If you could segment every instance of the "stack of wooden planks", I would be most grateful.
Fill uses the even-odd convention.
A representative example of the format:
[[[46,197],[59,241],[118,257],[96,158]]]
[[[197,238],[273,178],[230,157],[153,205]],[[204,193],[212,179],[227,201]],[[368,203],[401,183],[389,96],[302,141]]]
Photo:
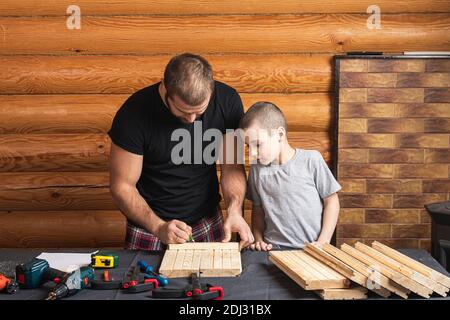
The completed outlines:
[[[345,243],[339,249],[327,243],[321,246],[307,244],[303,250],[289,251],[276,251],[270,252],[270,260],[284,272],[306,290],[315,290],[324,299],[366,299],[367,289],[382,297],[386,298],[393,294],[405,299],[412,293],[424,298],[429,298],[434,293],[444,297],[448,294],[450,286],[450,277],[440,273],[409,257],[381,243],[375,241],[369,246],[359,242],[353,247]],[[349,289],[350,281],[354,287]]]
[[[159,273],[168,278],[185,277],[189,277],[193,272],[203,277],[225,277],[238,276],[242,271],[241,259],[239,247],[239,243],[235,242],[223,243],[214,242],[210,243],[196,243],[174,244],[169,244],[162,261],[159,269]]]

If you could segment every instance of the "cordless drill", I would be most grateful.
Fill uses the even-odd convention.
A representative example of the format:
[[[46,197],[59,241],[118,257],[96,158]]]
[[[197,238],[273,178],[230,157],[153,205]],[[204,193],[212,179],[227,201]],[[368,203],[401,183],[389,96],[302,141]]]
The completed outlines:
[[[31,289],[40,287],[43,284],[49,281],[59,282],[57,281],[62,278],[67,274],[64,272],[50,267],[48,262],[43,259],[34,258],[30,261],[16,266],[16,279],[20,287],[26,289]]]
[[[57,284],[49,294],[46,300],[52,300],[61,299],[75,294],[89,285],[94,278],[94,268],[86,266],[75,270],[75,271],[66,274]]]

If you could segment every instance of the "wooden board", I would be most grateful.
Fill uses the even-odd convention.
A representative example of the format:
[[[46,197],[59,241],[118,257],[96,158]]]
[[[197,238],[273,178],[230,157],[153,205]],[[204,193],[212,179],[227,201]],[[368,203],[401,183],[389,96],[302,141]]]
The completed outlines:
[[[379,295],[385,298],[390,297],[390,291],[380,286],[376,287],[369,285],[371,282],[369,278],[351,267],[342,261],[330,254],[326,252],[318,246],[311,244],[306,244],[304,250],[310,255],[328,266],[354,282],[358,284],[362,287],[367,288]]]
[[[407,299],[410,292],[411,291],[396,283],[379,272],[375,270],[368,265],[360,261],[352,256],[341,250],[329,244],[325,244],[323,247],[324,251],[342,261],[365,276],[371,281],[372,287],[383,288],[392,292],[405,299]]]
[[[197,273],[200,277],[227,277],[238,276],[242,271],[241,259],[239,247],[239,243],[235,242],[224,243],[216,242],[206,243],[208,242],[199,243],[174,244],[169,244],[160,266],[159,271],[162,275],[169,278],[188,277],[193,273]]]
[[[395,260],[429,278],[435,281],[448,288],[450,288],[450,277],[438,272],[423,264],[403,254],[398,251],[387,246],[379,242],[375,241],[372,243],[372,247],[378,251]]]
[[[345,289],[325,289],[317,291],[316,292],[322,299],[327,300],[358,300],[367,299],[367,289],[359,286],[357,287]]]
[[[310,256],[301,250],[290,250],[288,251],[273,251],[269,252],[269,260],[273,262],[278,267],[305,290],[318,290],[328,288],[347,288],[351,282],[348,279],[324,264]]]
[[[363,252],[392,269],[411,279],[444,297],[446,297],[449,290],[448,288],[421,274],[404,265],[376,250],[364,244],[358,242],[354,245],[359,251]]]
[[[361,251],[346,244],[341,245],[342,250],[355,258],[368,265],[375,270],[379,272],[388,278],[424,298],[429,298],[433,291],[421,285],[413,280],[409,278],[404,276],[398,272],[379,262]]]

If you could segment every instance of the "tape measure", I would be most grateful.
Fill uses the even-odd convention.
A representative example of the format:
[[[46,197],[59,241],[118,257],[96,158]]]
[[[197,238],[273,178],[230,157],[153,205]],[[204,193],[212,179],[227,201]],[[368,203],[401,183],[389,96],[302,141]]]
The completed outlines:
[[[91,266],[94,268],[115,268],[119,263],[119,256],[116,254],[108,252],[99,252],[91,255]]]

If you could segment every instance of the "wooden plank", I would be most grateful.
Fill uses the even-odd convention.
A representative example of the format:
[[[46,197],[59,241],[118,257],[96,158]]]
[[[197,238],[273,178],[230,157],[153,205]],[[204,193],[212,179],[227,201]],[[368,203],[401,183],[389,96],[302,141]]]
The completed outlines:
[[[201,259],[199,273],[203,276],[207,276],[209,272],[213,269],[214,261],[214,251],[213,249],[210,249],[206,250],[202,250],[202,254]]]
[[[223,242],[225,243],[217,242],[187,242],[189,243],[179,244],[168,244],[167,247],[168,250],[214,250],[218,249],[223,250],[239,250],[239,243],[237,242]]]
[[[83,16],[81,30],[71,30],[66,27],[66,16],[54,17],[1,17],[0,23],[3,27],[3,45],[0,49],[0,54],[57,54],[80,53],[84,54],[155,53],[193,52],[206,53],[233,52],[248,53],[263,52],[267,53],[318,52],[340,52],[362,50],[375,47],[380,51],[391,52],[426,50],[433,51],[448,50],[450,35],[450,15],[446,13],[422,14],[401,14],[383,15],[383,27],[375,32],[366,26],[368,16],[365,12],[361,14],[347,14],[251,15],[227,15],[223,16],[209,15],[191,16],[187,19],[182,16]]]
[[[327,300],[358,300],[367,299],[367,289],[366,289],[362,287],[355,287],[357,288],[339,289],[324,289],[317,292],[322,299]]]
[[[269,255],[269,261],[270,261],[293,280],[304,289],[307,290],[307,286],[306,282],[308,278],[304,275],[303,274],[301,278],[297,273],[294,272],[275,256],[271,255]]]
[[[185,270],[190,273],[196,272],[200,269],[196,269],[196,270],[192,268],[192,264],[194,255],[194,250],[185,250],[184,258],[182,266],[182,269]]]
[[[429,298],[433,291],[408,278],[386,266],[362,252],[344,243],[341,247],[343,251],[351,255],[355,258],[367,264],[374,269],[378,271],[390,279],[396,282],[402,286],[408,289],[422,297]]]
[[[166,15],[215,14],[273,14],[324,13],[365,13],[367,9],[374,2],[366,0],[356,2],[351,0],[338,0],[319,2],[312,0],[286,0],[282,2],[275,0],[256,1],[252,0],[242,0],[238,2],[231,0],[199,0],[189,1],[188,6],[184,0],[161,1],[155,0],[133,0],[132,6],[128,0],[109,1],[105,0],[79,0],[75,3],[80,7],[83,15],[145,15],[162,14]],[[34,16],[38,15],[53,16],[65,15],[67,8],[74,1],[66,0],[48,0],[37,4],[37,0],[23,0],[19,1],[9,0],[3,0],[0,4],[0,15],[9,16]],[[450,2],[446,0],[438,0],[426,2],[418,0],[399,0],[395,1],[379,0],[376,4],[381,8],[383,13],[432,12],[449,12]]]
[[[386,289],[381,287],[377,288],[368,285],[368,281],[370,281],[367,277],[352,268],[340,260],[330,254],[326,252],[322,249],[315,245],[307,243],[304,248],[305,252],[309,254],[315,258],[349,279],[363,287],[370,287],[370,290],[385,298],[390,297],[390,292]]]
[[[279,259],[285,262],[285,263],[293,272],[297,272],[306,273],[311,279],[308,285],[310,286],[312,282],[326,280],[326,277],[318,270],[314,268],[304,261],[301,257],[290,251],[285,251],[279,255]]]
[[[169,277],[189,277],[193,272],[204,277],[226,277],[239,275],[242,271],[240,256],[239,245],[236,241],[233,243],[196,243],[174,244],[169,244],[163,259],[162,264],[165,270],[165,274]],[[171,262],[174,256],[174,252],[178,253],[174,263]],[[169,261],[166,263],[166,256]]]
[[[450,286],[450,277],[438,272],[435,270],[403,254],[398,251],[387,246],[379,242],[376,241],[372,242],[372,247],[378,251],[382,253],[420,273],[449,288]]]
[[[166,277],[170,277],[177,257],[177,252],[178,251],[175,250],[171,251],[166,251],[164,255],[164,259],[163,259],[159,268],[159,273],[164,276]]]
[[[2,73],[0,80],[0,94],[118,94],[125,93],[130,94],[153,83],[161,81],[165,66],[173,55],[117,55],[71,56],[14,55],[0,57],[0,69]],[[332,65],[332,54],[259,54],[221,54],[204,56],[212,65],[215,79],[226,83],[241,93],[304,93],[333,92]],[[91,108],[86,107],[84,112],[91,112]],[[35,104],[28,105],[34,108]]]
[[[337,272],[336,271],[325,264],[324,264],[319,260],[314,258],[303,251],[302,254],[302,259],[312,267],[315,268],[325,276],[325,278],[329,279],[342,278],[349,286],[349,281],[347,281],[346,277]],[[298,255],[298,252],[295,253]]]
[[[72,95],[60,94],[56,95],[6,95],[0,96],[0,133],[15,134],[54,134],[105,133],[110,129],[113,117],[129,95],[114,94],[110,95],[104,94],[76,94]],[[263,93],[247,94],[243,93],[241,97],[246,111],[254,103],[258,101],[271,101],[279,106],[288,120],[288,129],[293,132],[297,131],[308,132],[320,132],[329,133],[332,111],[332,96],[326,93],[293,94]],[[90,78],[98,78],[91,74]],[[98,150],[105,152],[109,150]]]
[[[449,289],[444,286],[421,274],[400,263],[393,259],[392,259],[378,251],[364,244],[358,242],[355,244],[355,248],[390,268],[397,271],[424,286],[434,291],[444,297],[448,295],[447,294]]]
[[[64,211],[0,211],[0,248],[47,248],[108,247],[123,248],[125,236],[126,220],[122,213],[116,210],[68,210]]]
[[[183,269],[184,258],[186,250],[176,250],[177,253],[172,270],[170,274],[170,277],[181,277],[186,276],[187,272]]]
[[[327,288],[345,288],[349,286],[349,281],[345,278],[317,260],[311,260],[312,258],[302,251],[298,250],[289,250],[287,251],[270,251],[269,256],[272,262],[302,287],[306,290],[315,290]]]
[[[200,272],[200,266],[202,255],[203,250],[194,250],[193,258],[192,263],[192,270],[197,270],[195,271]]]
[[[388,290],[396,294],[405,299],[408,299],[409,290],[399,285],[385,276],[368,265],[356,259],[350,255],[343,251],[329,244],[323,244],[323,250],[345,263],[359,272],[374,284],[370,284],[370,287],[383,288]],[[369,286],[369,282],[366,282],[368,286]]]
[[[242,270],[241,255],[239,251],[232,250],[231,253],[231,261],[230,274],[235,276],[241,274]]]

